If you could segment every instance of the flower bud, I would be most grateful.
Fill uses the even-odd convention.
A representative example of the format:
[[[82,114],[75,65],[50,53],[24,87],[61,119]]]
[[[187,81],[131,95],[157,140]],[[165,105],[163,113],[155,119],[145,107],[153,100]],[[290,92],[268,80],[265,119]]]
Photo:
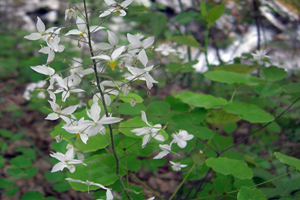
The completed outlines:
[[[74,148],[74,146],[69,143],[66,147],[67,150]]]
[[[76,19],[76,12],[71,8],[70,8],[66,10],[65,13],[65,20],[73,18]]]
[[[62,135],[59,135],[55,137],[56,142],[58,143],[62,141]]]
[[[135,105],[137,101],[135,98],[133,98],[130,103],[131,107],[135,106]]]

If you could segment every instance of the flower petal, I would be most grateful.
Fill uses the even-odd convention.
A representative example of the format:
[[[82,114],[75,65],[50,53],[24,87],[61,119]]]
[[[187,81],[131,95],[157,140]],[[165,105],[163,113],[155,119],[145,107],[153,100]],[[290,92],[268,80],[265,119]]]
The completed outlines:
[[[110,44],[114,46],[118,44],[118,38],[116,34],[114,32],[107,30],[108,34],[108,40]]]
[[[143,137],[142,147],[143,149],[146,145],[146,144],[150,142],[150,135],[148,134]]]
[[[142,45],[144,49],[145,47],[145,49],[149,47],[154,43],[155,37],[153,36],[154,37],[149,37],[146,39],[142,41]]]
[[[25,39],[32,40],[36,40],[41,39],[41,34],[39,33],[31,33],[31,34],[24,37]]]
[[[55,164],[52,169],[51,172],[53,172],[62,171],[66,166],[64,163],[60,162],[56,164]]]
[[[111,55],[112,60],[114,61],[122,54],[125,49],[125,46],[122,46],[120,47],[114,51]]]
[[[45,26],[41,19],[38,17],[37,18],[37,24],[36,24],[38,32],[41,33],[43,33],[45,30]]]

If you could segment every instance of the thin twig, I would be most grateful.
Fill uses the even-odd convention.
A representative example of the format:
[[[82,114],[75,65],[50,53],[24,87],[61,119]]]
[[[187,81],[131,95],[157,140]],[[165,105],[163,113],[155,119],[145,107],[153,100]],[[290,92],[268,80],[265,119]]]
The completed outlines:
[[[124,191],[127,197],[131,200],[132,200],[132,198],[127,190],[121,177],[119,171],[119,159],[116,152],[115,147],[113,133],[111,125],[109,123],[108,128],[109,126],[109,131],[111,142],[111,149],[113,153],[116,163],[116,173]],[[96,62],[95,60],[92,60],[98,89],[100,93],[102,102],[105,112],[106,116],[109,117],[108,108],[107,110],[106,104],[104,98],[104,94],[100,86],[100,81],[98,75],[97,69]],[[88,34],[88,44],[90,52],[92,57],[94,57],[94,53],[91,42],[91,35],[88,17],[88,14],[86,4],[86,0],[83,0],[84,5],[84,9],[85,13],[86,23]]]

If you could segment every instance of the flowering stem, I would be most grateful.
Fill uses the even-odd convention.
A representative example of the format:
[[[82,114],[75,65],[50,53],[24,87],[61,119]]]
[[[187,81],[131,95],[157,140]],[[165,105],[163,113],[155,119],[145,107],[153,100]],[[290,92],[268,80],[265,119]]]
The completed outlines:
[[[188,172],[184,178],[175,191],[169,199],[170,200],[174,197],[185,181],[193,169],[196,165],[196,164],[195,162]]]
[[[128,198],[128,199],[132,200],[132,198],[127,190],[121,177],[119,173],[119,159],[116,152],[115,147],[114,141],[112,128],[110,124],[108,124],[110,137],[111,141],[111,147],[116,163],[116,173],[120,182],[122,186],[123,190]],[[96,63],[96,62],[93,58],[92,63],[93,61],[93,67],[96,79],[97,87],[99,91],[101,96],[102,104],[104,108],[106,116],[109,117],[109,115],[105,102],[104,98],[104,94],[100,86],[100,81],[98,75]],[[88,17],[88,14],[86,4],[86,0],[83,0],[84,6],[85,15],[87,31],[88,40],[88,44],[91,56],[94,57],[94,53],[91,42],[91,35]]]
[[[209,64],[208,57],[208,51],[207,53],[208,49],[208,45],[209,33],[210,27],[207,23],[206,27],[205,36],[205,57],[207,65],[208,68]]]
[[[130,175],[133,177],[141,184],[151,191],[155,196],[156,197],[162,200],[164,200],[160,195],[160,194],[155,191],[150,187],[142,181],[135,175],[131,172],[130,171]]]
[[[238,84],[235,88],[235,89],[231,97],[230,102],[232,102],[237,90],[238,86]]]

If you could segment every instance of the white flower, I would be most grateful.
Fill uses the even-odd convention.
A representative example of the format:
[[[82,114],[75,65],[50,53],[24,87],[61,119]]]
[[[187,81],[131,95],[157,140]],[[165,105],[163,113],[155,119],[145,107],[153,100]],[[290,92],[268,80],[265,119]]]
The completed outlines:
[[[59,88],[53,93],[58,93],[62,92],[62,101],[65,102],[68,97],[69,97],[71,92],[77,93],[84,92],[84,90],[82,89],[77,88],[81,80],[82,79],[73,79],[70,76],[63,79],[59,76],[58,75],[55,79],[58,84]]]
[[[65,180],[72,182],[75,182],[84,184],[88,186],[91,185],[97,186],[101,188],[102,189],[106,190],[106,196],[107,200],[113,200],[113,195],[111,191],[111,189],[107,188],[102,185],[98,183],[91,182],[87,180],[88,181],[75,180],[71,178],[66,178]]]
[[[108,61],[108,65],[112,68],[113,71],[114,69],[117,65],[117,61],[118,59],[125,49],[125,46],[122,46],[116,49],[112,52],[111,56],[106,55],[102,55],[91,57],[91,59],[97,59],[104,60]]]
[[[175,171],[179,171],[182,169],[180,168],[187,167],[187,165],[181,164],[177,162],[175,163],[171,161],[170,162],[172,165],[172,169]]]
[[[104,101],[107,106],[109,106],[111,103],[111,99],[109,95],[119,95],[119,91],[111,88],[109,89],[105,89],[104,86],[116,87],[117,86],[113,83],[115,82],[109,81],[103,81],[100,83],[100,87],[104,94]],[[100,91],[99,93],[95,93],[93,96],[93,102],[98,102],[101,97]],[[95,84],[96,85],[97,85],[96,81]]]
[[[180,148],[185,148],[187,144],[186,140],[187,141],[188,141],[194,138],[194,136],[190,134],[187,134],[189,133],[185,130],[180,130],[179,133],[176,133],[176,132],[172,134],[173,139],[174,138],[172,142],[177,143]]]
[[[60,51],[60,52],[64,50],[64,46],[59,47],[60,38],[59,36],[61,28],[59,28],[54,31],[54,32],[50,34],[50,33],[45,37],[45,41],[46,41],[48,47],[52,49],[52,50],[56,52]]]
[[[120,16],[125,16],[126,14],[125,10],[127,6],[131,4],[134,1],[132,0],[126,0],[124,1],[120,4],[116,3],[116,1],[112,0],[104,0],[107,5],[111,7],[109,8],[99,15],[99,17],[104,17],[110,15],[111,13],[115,13],[119,15]]]
[[[142,120],[150,127],[146,127],[134,129],[130,132],[132,132],[136,133],[137,136],[146,135],[143,138],[142,147],[143,149],[150,140],[150,137],[152,137],[157,140],[162,141],[166,140],[164,138],[159,132],[161,130],[162,126],[159,124],[157,124],[153,126],[149,124],[146,117],[146,113],[143,111],[141,111],[142,115]]]
[[[53,61],[54,57],[55,57],[55,53],[53,52],[60,52],[64,51],[65,47],[64,45],[59,44],[56,50],[51,49],[49,46],[42,47],[38,52],[46,54],[48,54],[47,63],[51,63],[49,62]]]
[[[88,39],[87,40],[88,35],[87,37],[88,32],[87,28],[86,23],[82,18],[78,17],[77,16],[76,24],[78,28],[79,29],[73,29],[67,32],[65,36],[74,35],[80,35],[78,36],[86,38],[87,41]],[[90,27],[90,32],[92,33],[102,29],[106,29],[104,27],[98,26],[90,26],[89,29]]]
[[[256,50],[256,52],[254,53],[252,53],[252,55],[255,61],[257,61],[259,65],[262,65],[263,64],[263,60],[264,58],[268,58],[270,57],[265,54],[267,54],[267,50],[259,49],[261,50]]]
[[[161,54],[165,56],[169,55],[169,53],[175,53],[176,51],[176,50],[172,48],[169,44],[164,43],[162,44],[157,48],[154,50],[162,53]]]
[[[85,121],[83,116],[78,122],[67,125],[67,124],[62,127],[63,128],[68,132],[71,133],[76,134],[77,137],[81,137],[79,138],[83,141],[82,142],[86,144],[88,139],[89,139],[89,122],[91,121],[86,120]]]
[[[71,9],[73,8],[69,8],[65,10],[65,20],[73,18],[76,19],[76,15],[77,17],[75,10]]]
[[[176,53],[175,51],[175,55],[177,55],[180,59],[184,59],[184,58],[187,53],[188,52],[181,47],[178,47]]]
[[[132,76],[130,76],[126,77],[126,79],[131,81],[138,80],[138,81],[141,80],[147,81],[146,82],[148,89],[151,89],[153,87],[153,83],[157,83],[159,82],[155,81],[149,73],[149,71],[151,71],[154,66],[155,65],[152,65],[143,69],[137,68],[130,66],[126,66],[129,71],[131,72]]]
[[[46,30],[45,31],[45,26],[41,19],[38,16],[37,19],[37,23],[36,25],[38,32],[34,33],[31,33],[31,34],[24,37],[25,39],[32,40],[37,40],[42,39],[46,41],[48,44],[47,38],[49,39],[53,36],[54,36],[58,35],[61,29],[56,27],[52,27]]]
[[[97,49],[104,50],[111,49],[116,46],[117,46],[118,42],[118,38],[116,34],[114,32],[107,30],[108,34],[108,42],[110,43],[99,43],[94,45]]]
[[[74,159],[74,149],[70,149],[65,153],[67,154],[63,154],[59,152],[50,154],[50,156],[59,160],[60,162],[54,165],[51,171],[52,172],[62,171],[64,168],[68,168],[72,174],[75,170],[75,169],[74,165],[78,164],[82,164],[86,166],[87,165],[80,160],[78,160]]]
[[[105,129],[103,125],[112,124],[117,123],[123,120],[123,118],[113,117],[108,117],[104,115],[100,120],[100,117],[101,109],[98,103],[99,102],[94,102],[90,110],[87,110],[87,113],[88,117],[92,119],[92,121],[88,121],[87,123],[90,127],[88,133],[89,131],[89,136],[92,136],[97,134],[100,132],[101,134],[105,134]]]
[[[165,144],[163,145],[160,144],[159,147],[160,147],[162,151],[157,155],[152,159],[160,159],[164,157],[168,154],[169,154],[171,150],[171,146],[172,142],[170,145]]]
[[[130,44],[129,49],[141,49],[138,54],[138,58],[142,63],[145,66],[145,68],[148,62],[148,58],[146,54],[145,49],[151,46],[154,42],[154,37],[149,37],[145,39],[141,42],[139,38],[139,36],[132,35],[128,33],[127,36],[127,38],[131,45]]]
[[[59,117],[69,115],[73,113],[74,113],[77,108],[77,105],[73,106],[69,106],[69,107],[63,109],[57,104],[56,103],[56,98],[55,94],[51,91],[48,91],[51,99],[53,100],[51,101],[48,100],[49,104],[50,102],[51,107],[54,112],[55,113],[51,113],[44,119],[51,120],[57,120]]]
[[[38,17],[37,16],[37,20],[36,27],[38,32],[36,33],[31,33],[31,34],[24,37],[25,39],[32,40],[37,40],[42,38],[45,34],[45,26],[41,19]]]
[[[155,37],[149,37],[145,39],[141,42],[140,39],[141,36],[137,35],[133,35],[128,33],[127,36],[127,38],[131,45],[131,48],[143,48],[145,49],[151,46],[154,42]]]

